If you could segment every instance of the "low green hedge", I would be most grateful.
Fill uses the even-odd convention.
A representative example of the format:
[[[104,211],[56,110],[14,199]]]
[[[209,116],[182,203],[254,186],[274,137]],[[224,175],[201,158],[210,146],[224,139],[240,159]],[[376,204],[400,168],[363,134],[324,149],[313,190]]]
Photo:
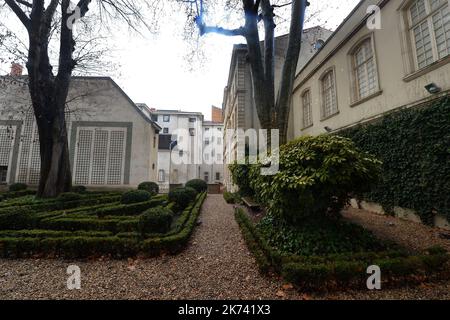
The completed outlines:
[[[163,198],[155,198],[148,201],[138,203],[128,204],[123,204],[107,206],[98,209],[94,213],[99,217],[109,216],[130,215],[138,215],[148,209],[162,205],[167,201]]]
[[[444,249],[432,248],[420,255],[409,255],[401,251],[364,252],[358,253],[340,254],[320,256],[300,256],[283,254],[269,246],[242,209],[236,209],[235,217],[242,231],[243,236],[249,249],[253,254],[261,272],[266,273],[273,271],[280,273],[284,279],[306,290],[318,290],[325,289],[332,290],[346,288],[366,288],[366,281],[369,276],[366,272],[367,267],[371,265],[378,265],[381,270],[382,285],[387,287],[407,283],[411,284],[428,280],[441,279],[446,279],[450,276],[448,268],[448,262],[450,257]]]
[[[224,192],[223,195],[225,201],[229,204],[234,204],[239,203],[239,195],[234,193],[228,192]]]
[[[3,201],[11,199],[14,199],[30,195],[35,195],[36,193],[36,191],[30,190],[24,190],[20,191],[10,192],[5,192],[0,194],[0,203],[3,204]]]
[[[36,212],[53,211],[67,209],[71,209],[79,207],[88,206],[92,206],[98,204],[103,204],[115,202],[120,200],[120,195],[98,195],[96,196],[88,197],[77,200],[67,201],[59,199],[52,200],[46,201],[38,201],[35,203],[28,204],[16,206],[14,205],[9,206],[0,208],[0,215],[7,214],[15,211],[16,210],[25,211],[31,213]]]
[[[201,210],[202,205],[207,195],[206,193],[203,193],[198,196],[196,201],[192,208],[189,216],[185,223],[178,233],[173,234],[166,236],[151,238],[143,241],[142,247],[144,251],[148,254],[153,255],[161,253],[162,251],[167,252],[174,254],[182,250],[188,242],[191,235],[197,223],[197,220]]]
[[[23,212],[20,216],[15,215],[11,222],[16,221],[14,226],[21,224],[27,226],[20,229],[31,229],[29,230],[6,230],[0,231],[0,257],[9,258],[24,258],[36,255],[53,256],[68,258],[82,258],[90,256],[108,255],[114,258],[124,258],[142,253],[146,255],[155,255],[163,252],[175,253],[184,248],[196,224],[200,209],[207,193],[200,194],[190,207],[191,209],[184,223],[176,228],[176,233],[170,233],[143,240],[138,232],[138,216],[108,215],[103,218],[98,218],[83,211],[76,212],[62,216],[60,212],[49,212],[35,213]],[[156,197],[158,201],[167,201],[167,197]],[[35,228],[39,224],[39,229]]]
[[[89,256],[108,255],[114,258],[123,258],[135,255],[139,252],[139,244],[137,240],[115,237],[86,237],[81,236],[77,237],[47,238],[44,239],[28,238],[0,238],[0,257],[9,258],[26,258],[31,256],[38,252],[42,255],[69,258],[71,259],[82,258]]]

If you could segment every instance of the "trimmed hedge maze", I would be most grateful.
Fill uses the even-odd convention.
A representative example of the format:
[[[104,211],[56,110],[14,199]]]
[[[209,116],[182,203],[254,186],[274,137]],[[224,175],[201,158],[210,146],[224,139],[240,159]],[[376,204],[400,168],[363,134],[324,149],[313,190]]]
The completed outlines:
[[[366,282],[370,275],[365,272],[370,265],[378,265],[381,270],[382,287],[395,287],[407,284],[415,284],[433,280],[448,279],[450,275],[448,266],[449,256],[445,249],[438,247],[433,247],[420,254],[412,255],[402,250],[394,250],[358,252],[351,252],[343,254],[304,256],[283,253],[276,248],[270,246],[267,241],[251,221],[243,209],[238,208],[235,212],[235,217],[241,229],[245,242],[255,258],[261,272],[266,273],[274,272],[282,275],[285,280],[304,290],[344,290],[349,288],[362,289],[367,289]]]
[[[165,252],[174,254],[183,249],[195,227],[206,193],[198,194],[184,210],[174,211],[176,204],[169,202],[167,195],[157,195],[144,202],[122,204],[122,193],[114,192],[109,193],[91,192],[79,194],[66,194],[56,199],[46,200],[35,199],[30,193],[20,197],[4,197],[0,204],[0,257],[7,258],[50,257],[73,258],[82,258],[96,256],[108,256],[118,259],[137,255],[152,256]],[[157,233],[155,226],[160,224],[160,219],[165,219],[167,225],[163,233]],[[151,208],[161,208],[164,214],[152,216]],[[149,223],[141,224],[144,213],[150,216]]]

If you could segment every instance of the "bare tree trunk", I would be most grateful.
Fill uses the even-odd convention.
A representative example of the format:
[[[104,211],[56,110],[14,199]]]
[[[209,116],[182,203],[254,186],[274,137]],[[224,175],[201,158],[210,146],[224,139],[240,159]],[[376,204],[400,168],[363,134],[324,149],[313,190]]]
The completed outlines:
[[[287,135],[290,109],[292,101],[292,92],[299,58],[300,54],[304,20],[305,16],[305,11],[308,4],[308,0],[293,0],[292,5],[291,22],[289,36],[288,47],[283,68],[281,82],[276,104],[277,116],[277,126],[280,131],[280,144],[285,144],[287,141]]]
[[[73,67],[72,62],[73,43],[71,30],[67,28],[66,24],[62,22],[61,43],[61,48],[65,48],[62,55],[60,52],[60,64],[58,74],[56,78],[53,74],[48,55],[48,43],[50,34],[51,20],[58,1],[53,1],[51,6],[45,11],[44,6],[44,1],[35,1],[30,17],[28,62],[27,66],[29,77],[29,89],[39,134],[41,167],[40,172],[40,177],[37,196],[45,198],[54,197],[71,189],[71,180],[70,163],[65,115],[65,104],[70,83],[70,78]],[[63,21],[67,21],[68,0],[63,0],[61,5],[63,10]],[[70,52],[69,62],[66,59]]]

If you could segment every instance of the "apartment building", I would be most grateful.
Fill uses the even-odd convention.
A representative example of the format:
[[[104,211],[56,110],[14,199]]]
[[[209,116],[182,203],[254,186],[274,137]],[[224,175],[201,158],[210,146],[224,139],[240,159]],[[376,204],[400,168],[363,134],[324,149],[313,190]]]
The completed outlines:
[[[223,126],[222,122],[205,121],[203,113],[174,110],[161,110],[149,109],[153,120],[162,128],[159,137],[158,162],[158,170],[157,181],[162,192],[167,192],[171,187],[184,185],[188,181],[192,179],[202,179],[211,184],[219,184],[223,182],[223,164],[222,153],[223,143],[222,138]],[[218,108],[212,106],[212,117],[216,120],[221,120],[218,116]]]

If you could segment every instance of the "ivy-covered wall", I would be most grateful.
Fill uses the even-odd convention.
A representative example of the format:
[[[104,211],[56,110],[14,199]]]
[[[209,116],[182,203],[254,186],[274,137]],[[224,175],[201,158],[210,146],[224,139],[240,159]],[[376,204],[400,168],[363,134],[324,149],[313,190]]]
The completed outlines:
[[[374,155],[383,162],[383,174],[382,181],[371,192],[364,195],[364,200],[376,202],[382,205],[384,210],[391,213],[394,206],[412,209],[421,217],[423,223],[432,224],[434,215],[438,213],[446,217],[450,222],[450,96],[447,96],[424,107],[406,109],[387,115],[379,122],[367,125],[362,125],[341,131],[337,134],[351,138],[360,148]]]

